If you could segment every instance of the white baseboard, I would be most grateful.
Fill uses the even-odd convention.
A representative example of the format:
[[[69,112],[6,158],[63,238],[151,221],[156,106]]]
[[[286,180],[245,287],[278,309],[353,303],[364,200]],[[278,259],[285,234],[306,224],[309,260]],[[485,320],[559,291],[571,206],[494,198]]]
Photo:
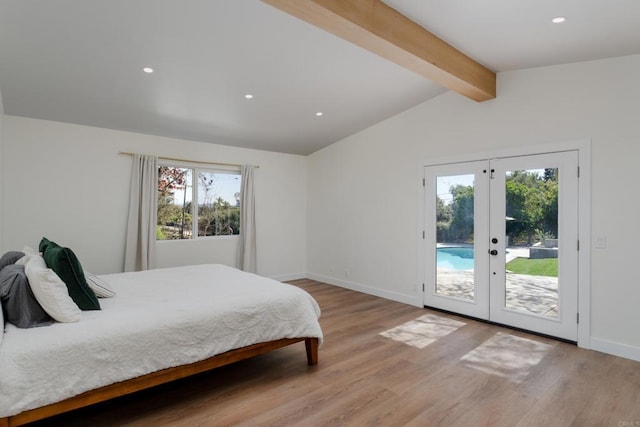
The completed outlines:
[[[423,307],[422,298],[414,296],[397,293],[368,286],[361,284],[313,273],[307,273],[306,277],[318,281],[345,288],[351,290],[390,300],[402,303],[419,307]]]
[[[307,273],[288,273],[290,274],[285,274],[273,276],[270,276],[270,278],[281,282],[287,281],[304,279],[308,278],[308,277]]]
[[[591,349],[617,356],[637,361],[640,361],[640,347],[632,346],[594,337],[591,337]]]

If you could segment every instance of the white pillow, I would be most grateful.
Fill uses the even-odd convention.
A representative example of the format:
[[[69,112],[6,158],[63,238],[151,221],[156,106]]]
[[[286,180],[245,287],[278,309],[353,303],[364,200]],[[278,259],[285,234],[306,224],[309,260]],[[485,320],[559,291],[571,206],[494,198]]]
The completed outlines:
[[[23,252],[27,255],[40,255],[40,253],[34,249],[29,246],[24,246],[23,248]]]
[[[31,256],[36,255],[41,255],[36,251],[28,246],[24,246],[22,252],[26,253],[25,254],[24,256],[19,259],[14,263],[17,265],[21,265],[26,266],[27,263]]]
[[[25,271],[31,288],[36,299],[45,311],[55,320],[61,322],[78,322],[81,318],[81,311],[69,295],[66,286],[53,270],[47,268],[44,259],[39,255],[29,255],[29,259],[25,267]]]
[[[88,286],[93,290],[97,297],[102,298],[110,298],[115,296],[116,294],[107,281],[100,277],[86,271],[84,273]]]
[[[15,263],[15,265],[21,265],[25,266],[28,261],[30,257],[30,255],[26,254],[25,255],[18,259]]]

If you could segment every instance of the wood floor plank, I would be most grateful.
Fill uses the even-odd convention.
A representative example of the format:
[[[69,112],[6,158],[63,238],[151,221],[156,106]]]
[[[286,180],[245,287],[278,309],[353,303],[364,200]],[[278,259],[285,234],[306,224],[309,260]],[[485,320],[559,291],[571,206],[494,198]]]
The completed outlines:
[[[640,363],[578,348],[573,345],[456,316],[389,301],[307,279],[289,282],[312,293],[322,309],[321,323],[325,337],[319,353],[319,365],[307,367],[304,346],[292,346],[207,373],[36,423],[41,426],[226,426],[230,425],[317,426],[323,425],[372,426],[463,426],[472,425],[489,426],[640,425]],[[422,348],[408,346],[409,336],[397,341],[379,334],[427,315],[464,324]],[[511,366],[494,366],[504,349],[482,346],[504,335],[541,348],[538,360]],[[519,358],[513,362],[527,362],[528,354]]]

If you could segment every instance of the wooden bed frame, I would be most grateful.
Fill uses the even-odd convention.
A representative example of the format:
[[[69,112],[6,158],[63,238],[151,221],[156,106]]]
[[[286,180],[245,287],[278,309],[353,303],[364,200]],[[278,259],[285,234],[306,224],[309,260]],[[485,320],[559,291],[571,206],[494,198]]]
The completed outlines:
[[[21,425],[118,397],[155,386],[203,372],[272,351],[298,342],[305,341],[306,352],[308,365],[312,366],[318,364],[318,338],[286,338],[278,340],[260,343],[226,352],[198,362],[153,372],[139,377],[98,388],[50,405],[26,411],[10,417],[0,418],[0,427],[9,427]]]

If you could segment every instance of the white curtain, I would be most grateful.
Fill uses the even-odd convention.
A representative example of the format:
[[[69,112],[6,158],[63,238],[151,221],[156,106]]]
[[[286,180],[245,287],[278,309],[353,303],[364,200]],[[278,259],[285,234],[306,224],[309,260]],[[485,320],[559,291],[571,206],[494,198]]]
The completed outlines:
[[[254,182],[254,166],[248,165],[242,165],[241,168],[242,181],[241,185],[240,220],[240,241],[238,255],[238,265],[240,269],[249,272],[256,273],[256,236],[255,213]]]
[[[129,209],[125,250],[125,260],[124,271],[131,271],[148,270],[155,266],[156,223],[157,209],[157,161],[156,157],[148,155],[134,154],[132,166]]]

